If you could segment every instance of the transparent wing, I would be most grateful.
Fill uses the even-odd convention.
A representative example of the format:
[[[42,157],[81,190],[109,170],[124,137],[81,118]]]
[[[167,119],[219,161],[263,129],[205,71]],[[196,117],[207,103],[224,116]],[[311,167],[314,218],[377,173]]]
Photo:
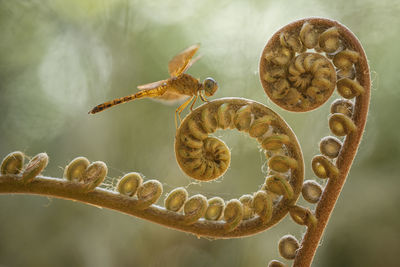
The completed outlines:
[[[189,62],[184,69],[183,69],[181,73],[183,73],[188,69],[203,56],[201,55],[200,55],[195,58],[190,60]]]
[[[140,85],[136,87],[140,90],[149,89],[154,89],[167,84],[167,80],[161,80],[156,82]]]
[[[171,77],[175,77],[178,76],[188,69],[188,68],[195,62],[191,63],[191,60],[195,53],[196,53],[200,46],[201,45],[197,44],[189,47],[171,59],[168,65],[168,69]]]
[[[177,103],[182,102],[189,97],[189,96],[172,92],[168,91],[166,91],[163,95],[153,98],[153,100],[164,103],[165,104],[173,104]]]
[[[172,104],[183,101],[184,100],[188,97],[187,95],[183,95],[169,90],[167,89],[162,95],[155,97],[151,98],[154,100],[165,103],[166,104]],[[154,89],[159,87],[164,86],[167,84],[167,80],[163,80],[159,81],[142,85],[141,85],[137,87],[139,90],[143,90]]]

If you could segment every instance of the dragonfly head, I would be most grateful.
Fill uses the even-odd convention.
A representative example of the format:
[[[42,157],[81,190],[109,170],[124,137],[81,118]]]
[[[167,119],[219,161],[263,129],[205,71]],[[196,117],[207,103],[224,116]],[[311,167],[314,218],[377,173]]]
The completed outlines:
[[[205,93],[206,96],[211,96],[215,93],[218,88],[218,85],[216,81],[212,78],[208,77],[203,82],[203,89]]]

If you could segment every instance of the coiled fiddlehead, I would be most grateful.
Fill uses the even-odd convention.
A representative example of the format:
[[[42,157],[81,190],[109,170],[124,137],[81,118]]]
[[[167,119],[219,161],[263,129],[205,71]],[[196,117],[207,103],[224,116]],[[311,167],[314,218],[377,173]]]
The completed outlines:
[[[250,234],[268,228],[280,220],[288,211],[288,207],[294,204],[300,193],[298,186],[303,182],[303,161],[301,151],[296,138],[294,134],[281,117],[263,105],[254,101],[240,98],[223,98],[204,104],[191,112],[183,121],[177,131],[175,142],[175,151],[177,160],[180,167],[188,176],[201,181],[207,181],[219,178],[226,172],[230,162],[230,151],[223,141],[209,135],[220,129],[235,129],[247,133],[258,141],[265,152],[268,159],[269,175],[278,176],[282,179],[278,181],[267,179],[263,191],[256,192],[253,197],[248,195],[237,202],[232,201],[227,203],[225,209],[225,217],[228,210],[232,213],[240,205],[240,209],[247,212],[234,220],[225,218],[225,223],[233,222],[234,227],[227,226],[228,232],[233,231],[230,235],[236,235],[235,227],[244,235]],[[279,191],[270,189],[268,184],[272,184],[272,189],[281,186],[286,189]],[[277,196],[282,196],[280,200],[276,198],[274,204],[272,198]]]
[[[226,98],[213,101],[203,105],[195,110],[186,117],[177,131],[175,142],[175,150],[178,163],[181,168],[188,176],[201,181],[206,181],[216,179],[222,176],[226,171],[229,166],[230,160],[230,153],[229,149],[222,140],[208,136],[218,129],[235,129],[248,133],[251,137],[255,138],[265,150],[269,159],[268,164],[271,171],[280,172],[284,173],[289,172],[295,176],[300,177],[303,170],[301,153],[295,137],[291,130],[279,116],[263,105],[253,101],[237,98]]]
[[[324,19],[310,19],[290,24],[286,26],[273,35],[264,49],[260,63],[260,78],[265,91],[272,101],[284,109],[303,112],[318,108],[328,100],[337,86],[338,91],[344,98],[351,99],[363,93],[365,88],[360,84],[360,77],[356,78],[355,64],[359,62],[361,55],[357,48],[343,35],[344,29],[340,24],[331,23]]]
[[[330,131],[338,137],[328,136],[323,138],[319,144],[321,153],[313,158],[311,163],[314,174],[319,178],[329,180],[324,189],[317,183],[311,180],[306,181],[303,186],[302,193],[306,201],[317,204],[314,212],[298,206],[291,208],[290,215],[295,222],[308,227],[299,247],[294,254],[290,254],[290,258],[294,259],[294,266],[307,266],[311,265],[313,257],[329,218],[346,178],[360,142],[365,125],[368,111],[370,94],[370,76],[368,64],[364,51],[360,43],[350,30],[338,22],[321,18],[310,18],[296,21],[285,26],[276,32],[268,42],[263,51],[260,62],[260,78],[265,91],[274,103],[287,110],[304,112],[317,108],[326,102],[336,87],[338,94],[344,98],[331,102],[331,113],[328,120]],[[270,266],[278,266],[277,261],[271,261]],[[281,253],[283,258],[288,258],[286,253]]]
[[[263,51],[260,62],[260,78],[265,91],[271,100],[286,110],[303,112],[317,108],[327,101],[335,89],[343,98],[332,101],[328,125],[335,137],[331,136],[324,137],[319,144],[321,155],[316,155],[311,162],[312,169],[317,178],[328,179],[325,187],[312,180],[303,181],[304,173],[303,157],[295,135],[281,117],[260,103],[242,98],[225,98],[206,103],[194,110],[185,118],[177,132],[175,140],[175,150],[178,163],[184,173],[197,180],[206,181],[217,179],[226,173],[230,163],[230,151],[223,141],[211,135],[218,129],[235,129],[247,133],[258,141],[265,152],[268,163],[268,172],[264,185],[253,193],[244,195],[238,199],[225,200],[217,196],[208,199],[201,195],[191,195],[183,188],[177,188],[168,193],[164,200],[164,207],[156,204],[163,192],[163,185],[156,180],[144,180],[140,174],[134,172],[124,175],[113,192],[99,187],[107,173],[107,166],[99,161],[91,163],[84,157],[75,158],[64,170],[64,179],[39,176],[49,161],[46,153],[40,153],[24,166],[25,155],[19,151],[9,154],[1,163],[0,193],[29,193],[71,199],[116,210],[173,228],[200,236],[219,238],[243,237],[262,231],[276,224],[288,213],[295,223],[306,226],[307,230],[301,241],[290,235],[284,236],[278,246],[282,257],[294,260],[294,266],[309,266],[353,161],[364,129],[369,105],[370,79],[366,56],[357,38],[345,27],[337,22],[320,18],[310,18],[294,22],[284,27],[274,34]],[[301,191],[305,200],[316,205],[315,210],[295,205]],[[286,266],[281,262],[273,259],[268,266]]]

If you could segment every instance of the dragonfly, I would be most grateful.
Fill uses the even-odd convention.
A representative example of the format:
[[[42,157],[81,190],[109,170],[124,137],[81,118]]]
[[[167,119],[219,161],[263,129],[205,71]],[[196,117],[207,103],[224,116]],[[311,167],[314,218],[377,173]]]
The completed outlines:
[[[88,112],[90,114],[94,114],[119,104],[125,103],[142,98],[153,98],[168,102],[181,101],[189,97],[186,101],[177,108],[175,112],[175,124],[177,128],[177,116],[179,117],[179,121],[181,121],[180,113],[193,101],[190,107],[191,111],[199,96],[203,102],[208,102],[207,97],[214,95],[218,88],[217,82],[211,77],[206,78],[203,82],[190,75],[185,73],[200,57],[193,59],[193,57],[199,48],[200,44],[196,44],[189,47],[172,58],[168,64],[168,70],[171,78],[137,86],[140,92],[112,100],[98,105]]]

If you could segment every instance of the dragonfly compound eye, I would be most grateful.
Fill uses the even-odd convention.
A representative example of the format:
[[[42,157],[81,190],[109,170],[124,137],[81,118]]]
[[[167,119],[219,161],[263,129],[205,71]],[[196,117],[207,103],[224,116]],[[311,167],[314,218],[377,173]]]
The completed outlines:
[[[218,89],[218,85],[216,81],[212,78],[206,78],[203,83],[204,88],[206,96],[212,96],[216,91]]]

